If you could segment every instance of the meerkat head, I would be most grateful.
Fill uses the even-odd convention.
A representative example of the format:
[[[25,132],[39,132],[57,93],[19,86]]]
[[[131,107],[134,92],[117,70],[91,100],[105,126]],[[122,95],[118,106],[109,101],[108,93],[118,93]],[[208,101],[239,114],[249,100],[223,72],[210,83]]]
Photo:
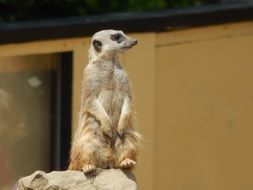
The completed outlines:
[[[109,59],[114,57],[118,54],[123,52],[137,44],[137,40],[128,36],[121,31],[117,30],[103,30],[94,34],[91,41],[91,44],[89,52],[89,56],[93,57],[109,58]]]

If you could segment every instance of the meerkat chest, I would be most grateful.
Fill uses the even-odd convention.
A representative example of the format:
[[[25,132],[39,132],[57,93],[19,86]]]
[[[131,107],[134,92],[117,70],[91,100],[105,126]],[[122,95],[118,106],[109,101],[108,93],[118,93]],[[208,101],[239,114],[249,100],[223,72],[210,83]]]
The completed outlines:
[[[122,104],[128,88],[128,79],[126,74],[124,70],[115,68],[113,73],[109,74],[111,75],[106,77],[105,78],[98,97],[103,106],[107,112],[108,113],[115,113],[120,112]]]

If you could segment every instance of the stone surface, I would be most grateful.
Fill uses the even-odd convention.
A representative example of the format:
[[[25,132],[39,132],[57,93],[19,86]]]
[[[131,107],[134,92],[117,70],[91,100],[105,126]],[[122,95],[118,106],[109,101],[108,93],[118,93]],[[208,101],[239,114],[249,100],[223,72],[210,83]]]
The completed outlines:
[[[76,171],[55,171],[50,173],[46,173],[42,171],[37,171],[31,175],[23,178],[19,180],[18,190],[137,190],[137,187],[134,176],[130,171],[124,171],[117,169],[109,169],[107,170],[102,170],[95,175],[86,175],[82,172]]]

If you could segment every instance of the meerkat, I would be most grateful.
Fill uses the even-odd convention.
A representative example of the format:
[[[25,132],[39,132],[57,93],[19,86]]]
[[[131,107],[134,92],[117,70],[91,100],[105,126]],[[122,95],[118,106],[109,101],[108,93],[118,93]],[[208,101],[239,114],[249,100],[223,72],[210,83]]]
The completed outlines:
[[[94,34],[92,38],[89,50],[89,62],[84,70],[81,95],[81,107],[79,115],[79,123],[73,138],[70,159],[69,170],[79,170],[88,173],[94,171],[98,168],[106,169],[109,168],[120,168],[124,169],[133,168],[136,164],[141,137],[140,133],[136,129],[133,120],[132,98],[131,89],[127,74],[120,64],[119,55],[137,44],[137,40],[128,36],[121,31],[115,30],[103,30]]]

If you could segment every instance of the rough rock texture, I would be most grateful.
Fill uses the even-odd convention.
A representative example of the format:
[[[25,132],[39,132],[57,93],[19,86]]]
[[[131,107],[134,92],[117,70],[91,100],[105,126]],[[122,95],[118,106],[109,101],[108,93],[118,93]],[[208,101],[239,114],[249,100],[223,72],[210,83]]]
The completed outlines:
[[[124,171],[117,169],[107,169],[109,170],[104,170],[95,175],[91,175],[85,176],[83,172],[75,171],[55,171],[50,173],[46,173],[42,171],[37,171],[31,175],[23,178],[19,180],[18,190],[137,190],[137,187],[134,176],[130,171]]]

